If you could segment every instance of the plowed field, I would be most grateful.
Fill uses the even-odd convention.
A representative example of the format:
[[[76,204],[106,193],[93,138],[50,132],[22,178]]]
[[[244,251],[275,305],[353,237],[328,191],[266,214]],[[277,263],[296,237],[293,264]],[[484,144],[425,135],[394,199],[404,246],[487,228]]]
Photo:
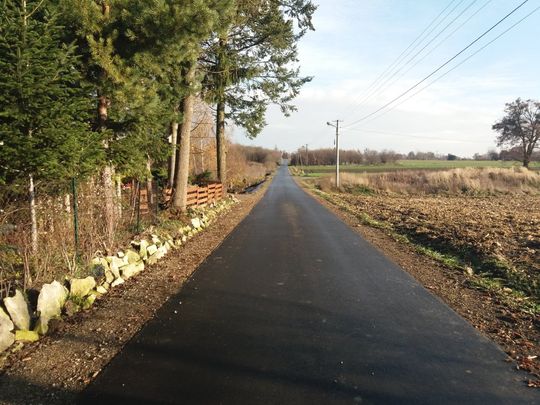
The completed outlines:
[[[375,220],[383,222],[399,233],[407,235],[411,240],[433,248],[440,252],[452,254],[460,258],[477,272],[489,274],[493,279],[501,281],[504,286],[522,291],[537,301],[540,282],[540,198],[536,196],[509,196],[471,197],[460,196],[450,197],[436,196],[418,197],[387,195],[378,195],[370,196],[339,193],[332,196],[360,214],[365,213]]]

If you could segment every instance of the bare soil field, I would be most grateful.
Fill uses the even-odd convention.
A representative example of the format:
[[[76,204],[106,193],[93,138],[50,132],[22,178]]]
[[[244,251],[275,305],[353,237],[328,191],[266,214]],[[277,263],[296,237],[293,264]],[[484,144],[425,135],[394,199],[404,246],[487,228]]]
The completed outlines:
[[[377,221],[383,221],[390,224],[397,231],[406,235],[414,241],[461,258],[464,262],[480,272],[489,273],[507,287],[522,291],[538,299],[540,275],[540,198],[536,196],[462,197],[443,197],[439,196],[421,197],[399,196],[363,196],[347,194],[341,194],[338,198],[351,205],[360,212],[364,212]]]

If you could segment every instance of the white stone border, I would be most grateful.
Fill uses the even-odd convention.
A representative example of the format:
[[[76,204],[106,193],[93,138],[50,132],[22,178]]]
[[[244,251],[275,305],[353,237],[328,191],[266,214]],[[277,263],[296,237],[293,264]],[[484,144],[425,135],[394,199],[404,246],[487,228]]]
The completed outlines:
[[[179,228],[175,236],[158,231],[150,236],[150,240],[144,239],[132,241],[130,248],[118,252],[115,256],[95,257],[90,264],[93,275],[82,279],[73,278],[65,281],[69,288],[57,281],[42,286],[38,298],[36,308],[31,308],[24,292],[17,290],[14,296],[4,298],[4,309],[0,304],[0,353],[6,351],[16,342],[23,343],[37,341],[43,335],[47,333],[50,320],[61,317],[63,311],[68,317],[82,309],[89,309],[97,299],[109,291],[145,269],[147,265],[155,264],[172,250],[177,249],[188,240],[207,227],[219,216],[240,200],[231,195],[227,198],[204,206],[195,206],[189,208],[190,223]],[[14,351],[21,348],[15,346]]]

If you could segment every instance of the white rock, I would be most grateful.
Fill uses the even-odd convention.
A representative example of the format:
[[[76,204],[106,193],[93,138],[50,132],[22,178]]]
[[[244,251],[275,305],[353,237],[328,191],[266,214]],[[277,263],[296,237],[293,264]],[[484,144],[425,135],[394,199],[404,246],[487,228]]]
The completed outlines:
[[[126,256],[128,264],[135,263],[141,260],[141,258],[138,253],[132,250],[127,250],[125,254],[126,254]]]
[[[120,267],[124,266],[125,265],[124,260],[117,257],[111,257],[110,269],[116,279],[120,277]]]
[[[105,272],[105,283],[107,283],[109,284],[113,282],[115,278],[114,273],[113,275],[112,271],[109,270]]]
[[[29,311],[28,304],[23,294],[20,290],[17,290],[15,296],[6,298],[5,297],[4,302],[5,306],[14,324],[18,329],[23,330],[30,330],[30,315]]]
[[[162,258],[167,254],[168,250],[168,248],[164,245],[165,246],[161,246],[153,256],[158,260]]]
[[[57,281],[54,281],[50,284],[44,284],[38,297],[37,310],[40,315],[38,328],[43,335],[47,332],[50,319],[60,316],[62,308],[64,305],[69,291]]]
[[[90,276],[83,279],[70,279],[70,292],[71,296],[74,296],[82,298],[88,295],[92,289],[96,286],[96,280]]]
[[[86,297],[82,306],[83,309],[88,309],[92,306],[95,301],[97,297],[97,296],[94,292]]]
[[[24,330],[17,330],[15,333],[15,340],[17,341],[30,342],[35,342],[39,340],[39,335],[38,333],[34,331]]]
[[[141,259],[141,261],[133,263],[131,263],[121,268],[122,277],[124,280],[129,278],[139,273],[144,270],[144,263]]]
[[[15,340],[15,335],[11,332],[15,326],[12,321],[8,315],[4,312],[2,308],[0,308],[0,353],[4,351],[13,344]]]
[[[154,245],[149,245],[147,248],[147,252],[149,256],[150,256],[156,253],[158,249],[158,247],[157,246],[153,244]]]
[[[201,222],[199,218],[193,218],[192,220],[191,218],[191,223],[193,227],[193,228],[197,229],[201,228]]]
[[[109,291],[103,286],[98,286],[96,289],[97,292],[101,294],[105,294]]]
[[[147,249],[149,245],[149,242],[143,239],[143,240],[140,241],[139,248],[139,255],[142,257],[140,258],[146,259],[148,256]]]
[[[124,283],[125,281],[120,277],[116,279],[111,285],[111,287],[115,287]]]

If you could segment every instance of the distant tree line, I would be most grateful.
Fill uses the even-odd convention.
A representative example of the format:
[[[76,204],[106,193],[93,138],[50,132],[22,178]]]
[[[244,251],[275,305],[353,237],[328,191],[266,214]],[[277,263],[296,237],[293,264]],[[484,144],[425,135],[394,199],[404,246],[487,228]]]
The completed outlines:
[[[362,150],[340,150],[340,161],[341,165],[361,164],[374,165],[379,164],[394,163],[399,160],[446,160],[450,161],[461,160],[470,160],[470,158],[464,158],[451,153],[447,154],[439,154],[432,152],[416,152],[412,151],[406,154],[399,153],[391,150],[386,150],[378,151],[370,149]],[[307,150],[304,148],[300,148],[295,152],[288,154],[289,164],[294,165],[335,165],[336,161],[335,149],[329,148]],[[501,151],[491,150],[483,154],[477,153],[473,155],[472,159],[476,160],[511,161],[522,161],[523,155],[523,149],[520,147],[515,147],[510,149]],[[540,151],[535,151],[530,156],[529,161],[540,161]]]
[[[386,149],[381,151],[365,148],[363,151],[359,150],[340,150],[340,162],[342,165],[359,164],[382,164],[393,163],[399,160],[409,159],[412,160],[443,160],[452,159],[452,156],[456,159],[459,157],[453,155],[439,155],[432,152],[415,152],[411,151],[407,155]],[[336,156],[335,149],[329,148],[307,150],[304,148],[300,148],[289,155],[289,161],[291,165],[335,165],[336,161]]]
[[[494,150],[490,150],[484,154],[476,153],[472,156],[474,160],[509,161],[522,161],[523,157],[523,151],[521,147],[514,147],[510,149],[504,149],[500,151]],[[535,151],[530,154],[529,162],[540,161],[540,151]]]

